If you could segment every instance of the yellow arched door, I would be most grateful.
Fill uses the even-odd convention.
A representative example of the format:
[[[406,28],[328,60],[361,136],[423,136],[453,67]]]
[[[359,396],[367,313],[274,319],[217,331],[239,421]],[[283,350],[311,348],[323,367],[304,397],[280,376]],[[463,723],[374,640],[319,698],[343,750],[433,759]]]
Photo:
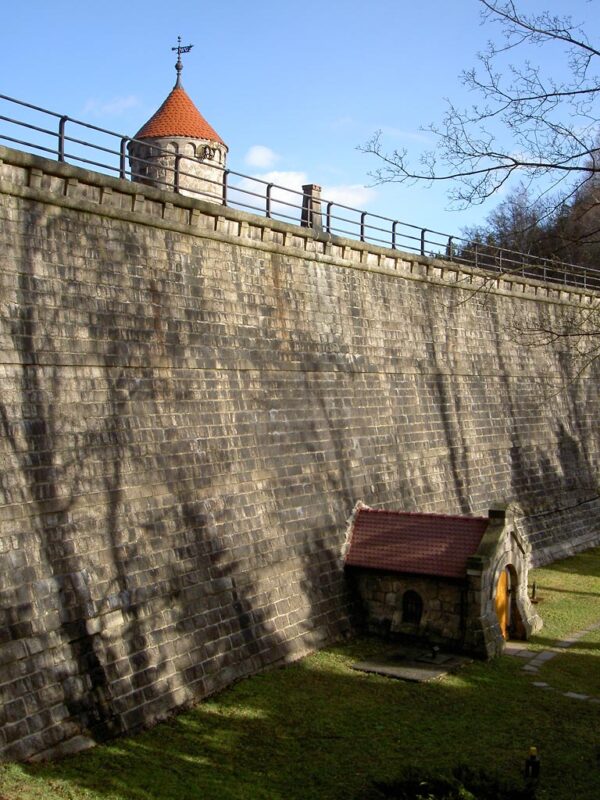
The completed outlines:
[[[495,597],[495,608],[498,620],[504,640],[508,638],[509,613],[508,573],[506,569],[501,572],[497,583]]]

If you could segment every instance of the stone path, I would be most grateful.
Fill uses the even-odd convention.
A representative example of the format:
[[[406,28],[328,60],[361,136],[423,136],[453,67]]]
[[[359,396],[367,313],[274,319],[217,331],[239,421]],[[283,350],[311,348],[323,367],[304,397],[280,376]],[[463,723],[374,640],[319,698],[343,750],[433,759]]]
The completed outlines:
[[[528,660],[521,669],[533,676],[538,672],[540,667],[576,643],[588,634],[600,628],[600,622],[583,630],[570,635],[565,639],[557,641],[551,649],[544,650],[537,653],[533,653],[524,647],[525,643],[516,641],[507,642],[504,650],[505,654]],[[566,692],[555,688],[543,681],[533,681],[533,686],[546,690],[559,692],[565,696],[574,699],[581,700],[600,705],[600,698],[572,690]]]

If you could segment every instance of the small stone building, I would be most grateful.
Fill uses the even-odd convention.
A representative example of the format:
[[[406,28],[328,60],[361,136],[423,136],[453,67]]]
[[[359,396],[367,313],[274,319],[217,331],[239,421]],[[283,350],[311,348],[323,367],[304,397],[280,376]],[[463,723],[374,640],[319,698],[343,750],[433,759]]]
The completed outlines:
[[[542,624],[527,595],[527,582],[531,548],[525,537],[517,530],[513,513],[504,509],[492,509],[487,517],[473,517],[377,510],[358,503],[349,522],[344,554],[347,575],[359,597],[370,631],[410,638],[487,658],[500,654],[507,638],[525,639]]]

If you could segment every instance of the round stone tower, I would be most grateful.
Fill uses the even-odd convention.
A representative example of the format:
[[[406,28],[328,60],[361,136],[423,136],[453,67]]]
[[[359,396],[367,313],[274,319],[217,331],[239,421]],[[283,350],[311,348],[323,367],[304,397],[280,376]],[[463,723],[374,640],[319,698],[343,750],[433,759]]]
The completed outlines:
[[[129,157],[132,180],[159,188],[178,191],[183,194],[214,202],[222,202],[223,172],[225,168],[228,148],[220,137],[200,113],[184,89],[181,82],[182,63],[181,54],[190,50],[192,46],[181,47],[180,40],[177,48],[178,58],[176,65],[177,79],[172,90],[155,114],[145,123],[128,145]]]

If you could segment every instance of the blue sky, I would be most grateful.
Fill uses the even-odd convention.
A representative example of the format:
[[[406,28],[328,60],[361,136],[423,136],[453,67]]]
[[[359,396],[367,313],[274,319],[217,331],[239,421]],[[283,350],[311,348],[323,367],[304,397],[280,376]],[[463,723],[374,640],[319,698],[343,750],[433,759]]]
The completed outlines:
[[[475,64],[475,55],[498,31],[481,25],[478,0],[319,0],[221,0],[217,3],[177,0],[171,2],[103,0],[97,3],[69,0],[27,0],[16,5],[5,0],[0,37],[2,72],[0,92],[132,136],[161,103],[174,84],[177,35],[195,47],[184,59],[183,85],[200,110],[229,146],[229,168],[252,175],[266,175],[276,182],[314,182],[323,185],[326,197],[387,216],[454,234],[482,220],[498,201],[466,211],[450,210],[444,187],[394,185],[370,187],[369,171],[377,166],[373,158],[356,150],[375,130],[382,129],[388,148],[405,147],[415,155],[428,144],[428,135],[419,129],[441,118],[447,96],[459,104],[474,102],[461,85],[459,72]],[[590,0],[523,0],[521,6],[529,11],[544,9],[571,14],[575,20],[593,20],[597,9]]]

